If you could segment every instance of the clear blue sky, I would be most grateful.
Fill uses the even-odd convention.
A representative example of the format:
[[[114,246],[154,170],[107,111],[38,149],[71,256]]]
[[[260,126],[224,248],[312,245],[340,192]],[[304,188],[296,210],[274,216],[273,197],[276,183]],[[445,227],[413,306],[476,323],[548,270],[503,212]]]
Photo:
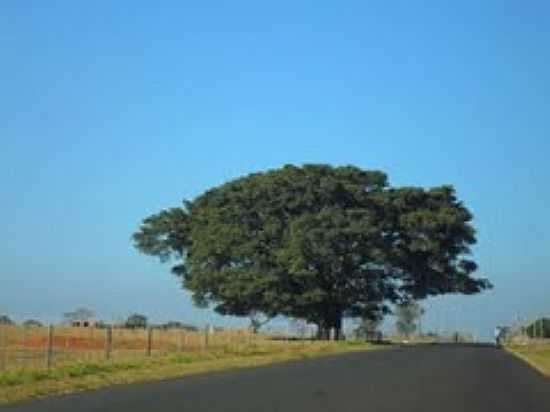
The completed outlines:
[[[92,2],[4,0],[0,6],[0,203],[0,312],[51,319],[77,306],[87,306],[108,319],[140,310],[159,320],[177,318],[199,323],[224,320],[194,308],[166,267],[134,251],[129,238],[143,217],[242,174],[291,163],[322,162],[385,170],[395,185],[424,185],[453,184],[475,215],[480,240],[474,251],[482,272],[494,282],[496,288],[483,296],[435,302],[426,320],[428,327],[436,327],[452,303],[460,308],[459,324],[485,335],[497,323],[509,322],[515,314],[532,315],[544,311],[550,315],[550,184],[550,100],[550,7],[547,1],[384,1],[302,2],[96,1]]]

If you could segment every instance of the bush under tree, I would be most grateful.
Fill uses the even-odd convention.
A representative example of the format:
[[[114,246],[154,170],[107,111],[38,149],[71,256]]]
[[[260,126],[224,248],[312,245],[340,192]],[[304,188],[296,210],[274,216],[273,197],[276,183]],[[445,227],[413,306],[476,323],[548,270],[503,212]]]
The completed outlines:
[[[168,322],[158,325],[159,328],[166,329],[180,329],[188,331],[199,331],[198,327],[191,325],[178,321],[168,321]]]
[[[360,320],[358,325],[354,331],[355,335],[359,338],[373,340],[377,340],[381,339],[381,332],[379,329],[382,322],[382,318],[375,318],[373,319],[365,318]]]
[[[418,321],[424,312],[423,308],[416,302],[412,301],[398,305],[395,309],[394,313],[397,319],[396,322],[396,327],[399,334],[408,338],[412,334],[418,329]]]

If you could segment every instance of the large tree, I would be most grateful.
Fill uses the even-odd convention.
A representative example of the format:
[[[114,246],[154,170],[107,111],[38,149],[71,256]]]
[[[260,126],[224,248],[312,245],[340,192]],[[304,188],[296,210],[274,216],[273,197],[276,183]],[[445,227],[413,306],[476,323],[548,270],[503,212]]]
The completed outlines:
[[[177,261],[172,271],[182,279],[183,286],[192,292],[195,302],[200,305],[212,304],[219,313],[246,316],[260,312],[269,317],[282,314],[317,324],[320,337],[327,337],[332,327],[340,337],[343,317],[378,318],[388,311],[387,302],[393,303],[445,293],[476,293],[490,286],[486,280],[470,277],[476,266],[474,262],[462,257],[469,254],[469,245],[476,242],[470,212],[456,199],[453,188],[446,186],[427,190],[420,188],[389,188],[385,174],[378,171],[367,171],[351,166],[306,165],[302,167],[288,166],[263,173],[252,174],[212,189],[180,207],[164,210],[147,218],[133,237],[136,247],[142,252],[167,260],[171,258]]]

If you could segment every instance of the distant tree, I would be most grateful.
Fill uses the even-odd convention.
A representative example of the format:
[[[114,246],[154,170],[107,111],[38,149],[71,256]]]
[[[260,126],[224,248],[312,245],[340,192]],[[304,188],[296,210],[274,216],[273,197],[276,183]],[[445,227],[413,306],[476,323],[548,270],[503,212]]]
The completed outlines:
[[[125,323],[125,327],[130,329],[145,328],[147,327],[148,323],[147,317],[144,315],[136,313],[134,313],[128,317]]]
[[[6,315],[0,315],[0,325],[14,325],[15,323]]]
[[[198,327],[194,325],[187,324],[183,324],[182,327],[185,331],[195,332],[199,331],[199,327]]]
[[[23,322],[23,326],[28,327],[42,327],[43,325],[40,321],[32,319],[28,319]]]
[[[90,320],[94,318],[95,317],[95,313],[91,310],[86,308],[81,307],[73,311],[64,313],[63,316],[66,322],[67,323],[71,324],[76,321],[86,320]]]
[[[550,318],[539,318],[534,321],[526,328],[526,332],[529,337],[534,338],[550,338]]]
[[[512,335],[512,328],[509,326],[501,326],[500,329],[500,337],[503,339],[509,339]]]
[[[182,329],[188,331],[199,331],[198,327],[191,325],[178,321],[169,321],[167,322],[157,326],[163,329]]]
[[[99,320],[94,324],[94,326],[95,328],[100,329],[107,329],[105,328],[109,327],[109,323],[108,325],[105,321]]]
[[[184,325],[183,324],[182,322],[178,321],[169,321],[162,324],[158,325],[159,328],[166,329],[182,329]]]
[[[396,322],[396,327],[399,333],[404,336],[408,337],[416,331],[418,325],[417,321],[424,312],[420,305],[416,302],[412,301],[397,306],[395,310]]]
[[[382,322],[382,317],[376,317],[372,319],[368,318],[364,318],[360,320],[359,324],[354,331],[356,336],[360,338],[370,339],[375,336],[379,335],[379,328]]]
[[[412,299],[417,300],[448,293],[475,294],[492,286],[487,280],[472,277],[478,266],[469,256],[476,239],[470,212],[458,198],[452,185],[426,189],[418,187],[390,188],[384,172],[364,170],[353,166],[336,167],[321,165],[288,166],[279,169],[248,175],[211,189],[178,207],[168,209],[146,218],[133,237],[135,245],[141,252],[166,260],[176,259],[172,271],[192,293],[195,303],[200,306],[213,305],[217,313],[245,316],[260,312],[269,317],[280,315],[303,319],[318,326],[319,337],[327,339],[332,328],[340,337],[344,318],[375,317],[387,313],[390,305]]]

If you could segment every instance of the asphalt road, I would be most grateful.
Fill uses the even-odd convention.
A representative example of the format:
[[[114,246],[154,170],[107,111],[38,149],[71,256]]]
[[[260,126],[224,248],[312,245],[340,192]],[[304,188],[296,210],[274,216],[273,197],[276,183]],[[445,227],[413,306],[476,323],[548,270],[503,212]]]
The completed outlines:
[[[95,391],[1,407],[0,411],[43,412],[89,412],[93,411],[114,412],[273,412],[277,411],[322,412],[353,412],[357,411],[390,412],[528,412],[533,411],[550,412],[550,381],[511,355],[489,346],[434,346],[397,348],[363,353],[356,353],[235,371],[202,375],[151,383],[120,386]]]

